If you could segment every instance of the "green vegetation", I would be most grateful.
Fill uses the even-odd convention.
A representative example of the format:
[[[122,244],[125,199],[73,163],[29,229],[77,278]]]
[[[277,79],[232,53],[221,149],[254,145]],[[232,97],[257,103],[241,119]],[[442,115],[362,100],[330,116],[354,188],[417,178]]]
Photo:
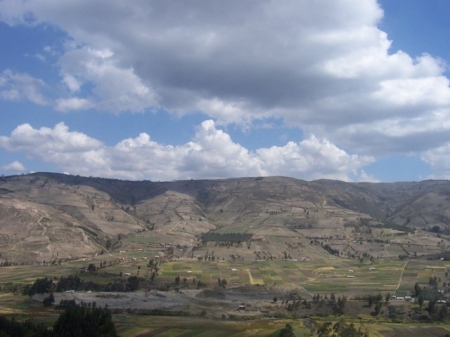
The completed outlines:
[[[88,308],[75,305],[67,307],[61,314],[50,330],[43,324],[35,324],[29,320],[19,321],[13,318],[9,319],[0,315],[0,336],[5,337],[83,337],[88,336],[97,337],[116,337],[117,333],[112,318],[111,313],[106,309],[92,307]]]
[[[282,318],[276,325],[255,328],[263,316],[252,317],[246,328],[254,324],[252,332],[241,329],[246,316],[240,316],[228,311],[219,330],[212,329],[211,322],[205,318],[200,326],[187,326],[186,321],[200,316],[203,311],[209,319],[211,308],[195,304],[188,311],[168,310],[127,311],[128,321],[120,322],[123,312],[119,310],[117,318],[111,317],[117,321],[118,333],[123,336],[134,336],[140,333],[151,332],[158,337],[198,335],[207,336],[276,336],[290,323],[294,336],[318,336],[318,330],[325,326],[330,336],[345,331],[367,333],[371,336],[385,336],[368,322],[376,318],[378,323],[416,321],[437,322],[447,322],[449,317],[446,307],[432,298],[421,303],[413,304],[388,301],[388,293],[394,294],[399,283],[406,293],[415,293],[416,289],[423,294],[434,293],[432,289],[447,289],[448,277],[445,269],[449,262],[421,260],[411,261],[386,260],[376,264],[365,263],[344,259],[295,262],[289,259],[258,261],[199,261],[195,259],[183,259],[171,261],[159,261],[156,265],[160,268],[153,284],[146,270],[153,270],[156,262],[130,260],[118,265],[103,262],[100,256],[84,264],[86,271],[91,263],[97,267],[91,272],[80,272],[79,261],[68,262],[58,266],[36,266],[34,272],[39,275],[49,270],[53,273],[79,270],[78,273],[56,278],[38,278],[26,288],[25,294],[45,293],[49,306],[44,310],[54,310],[50,302],[52,291],[78,290],[127,291],[151,287],[158,289],[197,289],[199,282],[206,288],[232,289],[238,285],[248,285],[248,291],[268,291],[274,284],[300,286],[313,293],[312,299],[306,292],[294,296],[279,291],[268,295],[271,311],[270,316]],[[28,266],[0,267],[0,277],[15,270],[19,276],[18,281],[27,281],[30,274],[24,273]],[[13,308],[28,312],[33,308],[33,302],[8,303],[8,311]],[[299,321],[288,321],[294,317],[312,317],[314,334]],[[369,318],[364,318],[364,328],[360,331],[352,311],[365,313]],[[121,270],[139,271],[141,276],[120,276]],[[170,326],[167,315],[176,315],[181,322]],[[138,315],[149,315],[145,324]],[[69,302],[57,305],[62,308],[73,305]],[[121,285],[121,290],[111,288],[111,284]],[[355,278],[347,278],[350,269]],[[318,320],[314,315],[319,314],[325,318]],[[2,300],[4,309],[9,301]],[[347,324],[338,323],[342,317]],[[412,308],[408,311],[403,309],[405,305]],[[140,322],[137,326],[127,322]],[[359,293],[367,294],[358,298]],[[48,321],[46,327],[54,323]],[[167,323],[161,328],[162,321]]]
[[[117,335],[111,314],[107,309],[97,308],[87,308],[79,306],[73,306],[66,309],[59,317],[55,323],[53,329],[54,336],[67,337],[99,336],[106,337],[116,337]]]
[[[415,229],[400,225],[390,222],[386,222],[383,224],[374,225],[373,227],[378,228],[383,228],[392,229],[401,232],[410,233],[414,233],[415,231]]]
[[[233,243],[238,243],[245,242],[251,239],[252,238],[252,234],[244,233],[223,233],[207,232],[209,233],[201,234],[200,238],[202,242],[208,242],[213,241],[211,242]]]

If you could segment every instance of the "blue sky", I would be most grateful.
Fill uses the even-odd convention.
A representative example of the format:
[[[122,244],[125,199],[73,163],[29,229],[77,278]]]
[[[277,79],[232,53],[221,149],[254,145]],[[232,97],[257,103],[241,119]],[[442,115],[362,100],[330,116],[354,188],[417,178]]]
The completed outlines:
[[[448,179],[450,175],[450,94],[449,82],[450,38],[447,32],[450,2],[445,0],[317,0],[199,1],[51,0],[0,0],[0,175],[45,171],[136,180],[142,179],[161,180],[283,175],[309,180],[323,178],[351,181],[416,181],[426,179]]]

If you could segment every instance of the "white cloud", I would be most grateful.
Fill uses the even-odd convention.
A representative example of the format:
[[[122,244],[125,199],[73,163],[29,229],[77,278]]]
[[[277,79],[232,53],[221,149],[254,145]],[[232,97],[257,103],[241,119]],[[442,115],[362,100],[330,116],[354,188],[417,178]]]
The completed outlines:
[[[85,152],[94,149],[98,149],[102,147],[102,143],[82,133],[72,131],[71,133],[65,123],[58,123],[53,129],[45,127],[38,129],[34,129],[30,124],[22,124],[13,130],[10,137],[0,136],[0,146],[9,151],[18,151],[23,152],[29,155],[43,159],[48,158],[50,162],[52,157],[56,158],[61,155],[68,155]]]
[[[64,99],[60,99],[56,100],[55,110],[56,108],[56,110],[64,112],[74,110],[80,110],[92,108],[95,105],[87,99],[75,97],[71,97],[71,98]]]
[[[363,182],[378,183],[381,181],[377,179],[372,175],[368,174],[363,170],[360,171],[358,182]]]
[[[82,84],[79,79],[78,79],[74,76],[71,74],[64,74],[63,77],[63,82],[71,92],[78,92],[80,89]]]
[[[221,130],[218,130],[212,120],[208,120],[203,122],[198,128],[194,139],[180,148],[182,155],[179,165],[176,169],[184,172],[189,176],[211,178],[241,176],[254,176],[269,175],[264,169],[264,164],[259,160],[258,156],[250,152],[239,144],[233,142],[229,135]]]
[[[372,162],[373,158],[366,156],[351,155],[326,140],[312,136],[298,143],[290,142],[282,147],[261,148],[253,152],[234,142],[227,133],[217,128],[213,120],[206,120],[198,127],[195,136],[191,141],[179,146],[163,145],[153,142],[148,134],[142,133],[136,138],[124,139],[114,146],[109,147],[82,133],[70,131],[65,124],[59,123],[53,128],[34,129],[28,124],[19,125],[9,136],[0,136],[0,147],[9,151],[20,152],[43,161],[56,164],[62,171],[76,174],[133,179],[165,180],[199,178],[215,178],[249,176],[287,175],[304,179],[312,179],[323,177],[345,180],[350,180],[350,176],[358,176],[362,167]]]
[[[450,142],[441,146],[425,152],[421,155],[421,159],[426,163],[430,165],[433,173],[427,178],[432,179],[450,179]]]
[[[71,39],[65,45],[66,49],[57,64],[68,95],[57,100],[54,105],[57,110],[66,111],[91,108],[118,113],[125,111],[137,112],[160,108],[180,115],[200,110],[219,123],[237,123],[249,128],[255,119],[275,118],[284,120],[287,125],[300,128],[318,138],[305,141],[321,143],[327,149],[324,139],[354,152],[378,156],[395,153],[421,153],[450,142],[449,124],[441,121],[447,120],[450,103],[449,81],[444,75],[446,65],[443,61],[425,53],[417,57],[401,51],[392,50],[389,36],[377,27],[384,13],[375,0],[288,0],[284,1],[266,0],[157,1],[139,0],[133,2],[122,0],[31,0],[27,1],[3,0],[0,4],[1,19],[9,24],[35,25],[47,22],[67,32]],[[41,105],[46,101],[14,84],[0,93],[5,100],[25,97]],[[284,151],[306,151],[306,143],[292,143]],[[249,156],[254,172],[264,171],[262,164],[251,161],[252,154],[244,152],[239,157]],[[364,156],[353,159],[349,156],[351,162],[365,161]],[[283,158],[282,150],[278,149],[278,161]],[[183,163],[187,168],[193,163]]]
[[[5,171],[23,172],[26,170],[24,166],[20,162],[16,161],[15,161],[11,163],[3,166],[1,166],[1,169]]]
[[[114,53],[107,49],[102,50],[85,47],[67,51],[59,60],[63,82],[72,93],[79,92],[84,82],[94,83],[93,93],[96,99],[88,101],[86,100],[79,106],[70,104],[73,98],[64,99],[63,102],[69,102],[70,109],[85,109],[86,105],[90,107],[94,107],[98,109],[117,113],[122,111],[141,112],[150,107],[157,105],[155,94],[149,86],[145,84],[134,72],[133,68],[124,68],[120,66],[114,57]],[[81,98],[76,98],[77,102],[81,102]],[[66,109],[57,105],[57,109]]]
[[[257,150],[259,157],[264,163],[271,175],[285,175],[299,177],[299,172],[301,172],[300,176],[305,175],[310,179],[328,178],[348,181],[350,172],[357,175],[361,167],[373,162],[375,158],[368,156],[351,155],[336,146],[326,139],[319,139],[314,136],[310,137],[298,143],[292,142],[288,142],[284,147],[273,147],[266,149],[261,149]]]
[[[17,101],[25,99],[39,105],[47,105],[48,103],[46,99],[41,95],[40,91],[44,86],[44,82],[27,74],[13,72],[13,71],[6,69],[0,75],[0,98],[6,100]]]

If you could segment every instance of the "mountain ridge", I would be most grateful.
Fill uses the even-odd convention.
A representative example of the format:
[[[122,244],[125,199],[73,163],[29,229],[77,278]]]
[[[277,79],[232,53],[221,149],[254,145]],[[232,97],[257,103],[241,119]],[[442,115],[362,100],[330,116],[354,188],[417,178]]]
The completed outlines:
[[[220,179],[180,180],[168,182],[132,181],[104,178],[83,177],[56,173],[39,172],[25,175],[0,177],[0,252],[5,260],[30,261],[56,259],[67,259],[103,253],[129,245],[139,236],[153,242],[169,242],[182,246],[195,247],[201,239],[201,234],[209,232],[226,233],[249,233],[256,237],[269,237],[273,236],[306,238],[312,236],[317,237],[332,230],[346,232],[346,240],[350,240],[348,227],[357,228],[361,227],[374,228],[387,225],[405,228],[405,232],[416,231],[430,235],[433,231],[445,236],[450,229],[450,182],[445,180],[427,180],[419,182],[373,183],[355,183],[324,179],[308,181],[287,177],[253,177]]]

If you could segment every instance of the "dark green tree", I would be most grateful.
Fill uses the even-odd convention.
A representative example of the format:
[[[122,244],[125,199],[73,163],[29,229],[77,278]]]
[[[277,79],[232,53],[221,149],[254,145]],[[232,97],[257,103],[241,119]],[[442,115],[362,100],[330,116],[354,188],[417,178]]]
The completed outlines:
[[[418,297],[421,293],[422,292],[421,288],[418,283],[415,283],[414,290],[415,288],[415,296]]]
[[[439,316],[439,320],[443,321],[446,320],[448,313],[448,309],[446,304],[445,304],[443,305],[442,305],[439,311],[438,318]]]
[[[96,268],[95,264],[90,263],[88,266],[88,271],[91,272],[95,272],[97,270],[97,266]]]
[[[43,305],[47,307],[52,305],[55,301],[54,296],[52,291],[49,296],[44,298],[43,303]]]
[[[46,277],[44,278],[40,278],[36,279],[32,286],[27,290],[27,295],[32,296],[35,294],[40,294],[49,293],[51,289],[53,284],[53,280]]]
[[[278,337],[295,337],[295,334],[293,333],[293,329],[291,325],[289,323],[287,324],[286,324],[284,328],[281,329],[278,335]]]
[[[418,302],[420,309],[421,311],[424,303],[424,298],[422,294],[420,293],[419,297],[418,298]]]
[[[30,336],[35,337],[51,337],[55,336],[52,331],[49,330],[41,324],[35,324],[29,321],[18,322],[13,318],[10,320],[0,315],[0,336],[5,337],[26,337]]]
[[[374,299],[372,295],[369,295],[368,298],[368,306],[371,308],[373,304],[374,300]]]
[[[381,311],[382,307],[382,303],[381,302],[377,302],[377,304],[375,306],[375,315],[379,315]]]
[[[127,286],[130,291],[134,291],[138,289],[139,287],[139,278],[136,276],[132,276],[128,278],[128,281]]]
[[[221,282],[221,286],[224,288],[226,288],[227,284],[227,280],[226,279],[222,279]]]
[[[341,297],[343,298],[339,297],[337,301],[337,305],[339,312],[339,313],[343,314],[345,309],[345,306],[347,301],[347,297],[345,296]]]
[[[427,309],[429,313],[430,314],[434,313],[436,301],[434,300],[429,300],[428,304],[428,308]]]
[[[334,293],[331,293],[330,298],[330,299],[332,302],[336,302],[336,297]]]
[[[109,310],[100,308],[86,308],[78,306],[67,308],[64,313],[61,314],[56,322],[55,322],[53,330],[56,336],[63,337],[81,337],[85,336],[100,337],[116,337],[117,333]]]

